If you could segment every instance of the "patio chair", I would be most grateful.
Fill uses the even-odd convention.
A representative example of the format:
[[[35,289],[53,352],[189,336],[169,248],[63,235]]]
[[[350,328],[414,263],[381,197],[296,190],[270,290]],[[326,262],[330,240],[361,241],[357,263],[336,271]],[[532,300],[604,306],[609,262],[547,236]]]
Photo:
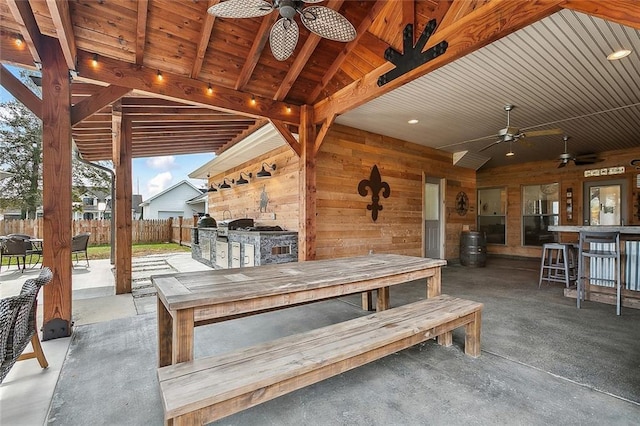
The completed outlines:
[[[23,273],[26,266],[26,261],[27,251],[31,249],[31,244],[29,240],[19,236],[14,235],[3,239],[0,242],[0,270],[1,268],[4,257],[9,259],[7,267],[10,267],[13,258],[15,259],[19,270],[20,268],[20,259],[22,259],[23,265],[22,271]]]
[[[53,275],[50,269],[45,267],[37,278],[25,280],[19,295],[5,298],[0,300],[0,354],[2,358],[0,365],[0,384],[2,382],[10,370],[17,361],[36,358],[42,368],[47,368],[48,364],[40,343],[36,328],[37,324],[37,296],[41,287],[51,281]],[[34,351],[23,353],[29,341]]]
[[[89,233],[82,233],[75,235],[72,239],[72,256],[75,255],[76,263],[77,265],[79,261],[78,256],[80,254],[84,254],[85,259],[87,263],[87,267],[89,267],[88,254],[87,252],[88,248],[88,244],[89,238],[91,234]]]
[[[9,234],[8,237],[17,237],[22,238],[27,241],[27,250],[26,254],[30,259],[30,264],[34,267],[39,263],[41,263],[42,253],[42,240],[38,240],[38,239],[26,234]],[[33,262],[33,256],[37,256],[36,263]]]

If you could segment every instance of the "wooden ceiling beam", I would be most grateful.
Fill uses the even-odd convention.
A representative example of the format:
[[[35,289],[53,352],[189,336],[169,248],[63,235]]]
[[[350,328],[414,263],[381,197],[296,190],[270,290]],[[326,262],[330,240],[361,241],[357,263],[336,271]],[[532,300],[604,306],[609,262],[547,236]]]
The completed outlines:
[[[352,51],[357,47],[359,42],[363,35],[367,32],[369,28],[381,11],[386,3],[386,0],[377,0],[370,10],[368,14],[358,27],[356,38],[352,41],[346,44],[338,56],[324,74],[321,81],[314,89],[307,98],[307,103],[310,104],[316,100],[323,90],[333,78]]]
[[[442,19],[437,22],[438,28],[445,28],[451,25],[459,19],[465,16],[469,13],[477,6],[477,2],[466,0],[453,0],[446,13],[442,18]]]
[[[106,106],[121,98],[128,93],[130,89],[112,85],[107,87],[106,87],[90,97],[72,106],[71,111],[71,125],[73,126],[79,123],[86,118],[94,114]]]
[[[273,99],[277,101],[281,101],[285,99],[288,94],[312,55],[321,39],[322,38],[314,33],[310,33],[305,43],[302,48],[297,54],[293,63],[289,68],[285,77],[282,81],[275,94]],[[330,0],[325,6],[334,10],[339,10],[345,0]]]
[[[77,56],[77,52],[70,11],[68,0],[46,0],[47,5],[55,28],[57,37],[67,66],[70,70],[76,70]]]
[[[567,0],[562,7],[594,16],[639,30],[640,28],[640,11],[637,0],[609,0],[605,1],[591,0]]]
[[[174,74],[164,73],[161,82],[157,77],[157,70],[101,56],[100,66],[95,68],[90,65],[93,55],[87,51],[78,50],[78,71],[81,79],[98,81],[138,90],[144,93],[156,95],[169,100],[187,102],[212,107],[221,111],[246,114],[253,117],[259,117],[272,118],[297,125],[300,117],[300,107],[292,105],[218,86],[213,86],[214,92],[212,96],[207,93],[208,84],[202,81]]]
[[[214,23],[216,17],[206,12],[196,51],[196,56],[193,62],[192,70],[190,74],[191,78],[197,79],[200,73],[209,43]],[[211,7],[219,3],[219,0],[209,0],[207,7],[207,11]]]
[[[143,65],[143,60],[146,42],[146,31],[148,11],[148,0],[138,0],[137,7],[136,32],[136,45],[135,56],[137,65]]]
[[[269,36],[271,27],[280,15],[275,13],[270,13],[263,18],[261,25],[255,38],[250,51],[234,86],[235,90],[243,90],[250,79],[263,51]]]
[[[35,64],[41,64],[41,53],[43,50],[42,41],[42,37],[34,15],[28,1],[18,0],[7,0],[7,4],[15,20],[19,25],[21,34],[31,54]]]
[[[271,123],[294,151],[300,157],[302,151],[302,147],[298,141],[293,135],[289,128],[283,122],[276,120],[270,120]]]
[[[344,113],[449,63],[450,63],[499,39],[558,11],[563,0],[541,0],[526,3],[502,0],[486,3],[447,27],[440,27],[438,32],[432,35],[424,50],[444,40],[448,41],[448,49],[444,54],[412,70],[380,87],[377,84],[378,77],[393,69],[393,65],[388,62],[330,96],[314,104],[314,119],[316,123],[321,123],[333,115],[339,115]]]
[[[2,86],[39,118],[42,119],[42,100],[37,96],[23,83],[12,74],[5,66],[0,64],[0,81]]]

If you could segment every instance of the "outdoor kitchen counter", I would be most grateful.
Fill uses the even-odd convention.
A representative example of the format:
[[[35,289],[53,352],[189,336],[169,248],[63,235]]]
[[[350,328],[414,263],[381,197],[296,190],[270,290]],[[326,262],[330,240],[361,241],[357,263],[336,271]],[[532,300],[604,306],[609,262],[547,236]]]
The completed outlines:
[[[377,311],[389,308],[389,286],[424,278],[427,298],[441,295],[441,267],[447,264],[445,260],[389,254],[375,254],[366,256],[267,265],[258,267],[183,273],[150,277],[157,289],[158,307],[158,346],[160,367],[193,359],[194,337],[194,327],[331,298],[377,290]]]

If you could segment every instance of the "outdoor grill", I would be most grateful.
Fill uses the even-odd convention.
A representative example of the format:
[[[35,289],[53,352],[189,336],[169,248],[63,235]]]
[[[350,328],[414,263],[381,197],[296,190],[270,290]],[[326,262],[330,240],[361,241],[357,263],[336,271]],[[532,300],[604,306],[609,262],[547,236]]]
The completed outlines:
[[[217,237],[228,237],[228,231],[234,230],[242,228],[254,227],[254,220],[250,218],[242,218],[238,219],[230,219],[226,220],[218,221],[217,226]]]

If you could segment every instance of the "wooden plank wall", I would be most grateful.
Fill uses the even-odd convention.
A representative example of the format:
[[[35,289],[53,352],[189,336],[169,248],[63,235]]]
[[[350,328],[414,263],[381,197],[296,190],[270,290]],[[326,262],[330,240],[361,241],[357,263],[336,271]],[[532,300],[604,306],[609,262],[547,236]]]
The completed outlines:
[[[557,168],[558,162],[552,161],[534,162],[492,169],[485,171],[480,170],[477,175],[478,188],[507,187],[507,245],[488,245],[488,253],[532,257],[540,257],[541,253],[540,247],[526,247],[522,245],[521,200],[522,185],[545,184],[558,182],[560,186],[560,225],[581,225],[583,214],[583,185],[585,181],[593,182],[626,179],[629,193],[622,195],[628,197],[628,209],[627,216],[629,225],[640,225],[640,220],[637,215],[637,205],[640,201],[636,180],[640,171],[629,164],[632,159],[640,159],[640,148],[629,150],[604,152],[600,156],[604,161],[591,165],[577,166],[571,163],[562,168]],[[625,173],[612,176],[591,177],[585,178],[584,171],[593,169],[614,167],[625,166]],[[573,219],[568,221],[565,209],[566,201],[566,193],[568,188],[573,188]],[[565,234],[561,236],[562,241],[577,241],[577,234]]]
[[[222,183],[224,177],[227,177],[227,181],[233,188],[209,193],[208,213],[217,221],[232,218],[252,218],[257,225],[272,226],[278,225],[287,230],[298,231],[298,158],[288,145],[277,149],[265,155],[244,163],[221,174],[212,176],[209,180],[208,185]],[[254,176],[260,171],[263,162],[276,165],[276,170],[271,172],[272,178],[259,179]],[[253,177],[247,185],[237,185],[231,184],[230,180],[239,178],[240,172],[252,173]],[[263,190],[267,193],[268,201],[266,212],[260,212],[260,202]]]
[[[367,254],[371,250],[381,253],[397,253],[422,256],[422,211],[424,174],[446,179],[445,200],[445,219],[446,233],[445,254],[447,259],[458,259],[460,234],[464,226],[475,229],[475,208],[476,202],[475,171],[454,166],[450,155],[415,144],[334,124],[317,155],[317,259]],[[209,194],[209,213],[218,221],[223,219],[223,211],[229,210],[233,218],[250,217],[261,225],[278,225],[288,230],[298,231],[298,158],[289,147],[285,146],[210,179],[209,183],[221,183],[225,176],[237,178],[241,171],[257,173],[263,161],[278,166],[271,179],[252,179],[249,184]],[[358,184],[363,179],[368,179],[373,165],[377,165],[384,180],[391,186],[391,197],[380,200],[383,207],[377,221],[373,221],[367,206],[371,201],[371,196],[361,197],[358,193]],[[455,198],[459,191],[465,191],[469,198],[470,210],[465,216],[455,213]],[[259,212],[260,195],[264,185],[270,201],[266,213]]]
[[[468,194],[471,207],[476,205],[475,170],[453,166],[450,154],[415,144],[339,125],[334,125],[322,145],[317,158],[317,258],[342,257],[367,254],[371,250],[382,253],[394,253],[418,256],[423,255],[423,197],[424,175],[446,179],[445,200],[445,258],[450,259],[458,258],[460,233],[465,225],[475,230],[475,208],[471,209],[464,217],[455,213],[455,197],[460,190]],[[367,205],[371,203],[371,192],[365,198],[358,194],[359,181],[369,178],[373,165],[378,167],[383,181],[388,183],[391,189],[390,198],[379,198],[384,210],[379,212],[377,222],[373,220]]]

